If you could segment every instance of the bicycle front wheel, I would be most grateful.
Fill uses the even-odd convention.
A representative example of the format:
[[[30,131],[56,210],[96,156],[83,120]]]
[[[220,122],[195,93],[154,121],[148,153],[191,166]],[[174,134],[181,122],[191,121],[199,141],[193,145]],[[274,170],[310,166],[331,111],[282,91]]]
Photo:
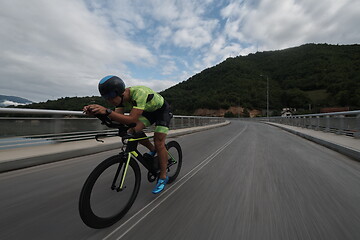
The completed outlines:
[[[139,165],[131,158],[124,179],[124,183],[122,189],[120,189],[120,183],[127,161],[123,154],[118,154],[120,155],[113,156],[105,160],[98,165],[88,177],[81,191],[79,202],[79,209],[80,215],[83,221],[87,226],[98,229],[108,227],[120,220],[128,211],[134,202],[139,191],[141,178]]]
[[[168,173],[167,174],[169,178],[168,184],[174,181],[177,177],[180,171],[182,164],[182,150],[178,142],[174,141],[171,141],[166,144],[166,148],[168,153],[168,165],[167,169]]]

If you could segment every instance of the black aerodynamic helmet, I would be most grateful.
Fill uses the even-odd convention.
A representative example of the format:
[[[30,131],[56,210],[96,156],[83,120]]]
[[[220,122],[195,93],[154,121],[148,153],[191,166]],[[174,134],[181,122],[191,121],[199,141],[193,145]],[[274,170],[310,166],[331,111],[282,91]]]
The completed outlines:
[[[113,75],[109,75],[101,79],[98,86],[99,91],[102,97],[106,99],[110,99],[115,97],[117,96],[121,96],[125,90],[125,85],[122,79],[118,77]]]

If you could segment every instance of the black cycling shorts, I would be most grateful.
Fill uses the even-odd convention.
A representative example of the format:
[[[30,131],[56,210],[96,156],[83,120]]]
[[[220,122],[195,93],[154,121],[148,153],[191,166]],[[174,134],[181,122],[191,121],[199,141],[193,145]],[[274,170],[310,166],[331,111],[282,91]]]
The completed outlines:
[[[162,107],[153,112],[149,112],[143,111],[142,116],[138,119],[147,127],[155,123],[156,129],[155,127],[155,132],[159,132],[167,134],[169,129],[170,121],[173,116],[173,115],[170,109],[170,106],[164,99],[164,103]]]

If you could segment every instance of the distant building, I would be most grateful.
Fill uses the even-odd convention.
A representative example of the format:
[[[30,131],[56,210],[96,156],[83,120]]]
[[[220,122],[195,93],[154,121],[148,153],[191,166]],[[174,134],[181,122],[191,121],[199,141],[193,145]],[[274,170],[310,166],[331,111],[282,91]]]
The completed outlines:
[[[350,111],[350,108],[348,107],[330,107],[328,108],[322,108],[320,109],[320,113],[324,113],[339,112]]]
[[[296,109],[294,108],[283,108],[281,114],[282,117],[292,116],[296,111]]]

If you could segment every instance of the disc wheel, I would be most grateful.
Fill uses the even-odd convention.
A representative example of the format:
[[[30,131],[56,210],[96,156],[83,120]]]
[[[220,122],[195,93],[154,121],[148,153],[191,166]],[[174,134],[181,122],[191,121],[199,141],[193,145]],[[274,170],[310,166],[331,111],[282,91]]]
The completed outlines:
[[[168,161],[167,174],[169,178],[168,184],[174,181],[177,177],[181,169],[182,163],[182,151],[180,146],[178,142],[174,141],[171,141],[166,144],[166,148],[168,152]]]
[[[139,164],[131,158],[129,164],[124,180],[124,184],[122,189],[120,189],[120,180],[126,166],[127,158],[122,154],[119,155],[113,156],[100,163],[91,173],[84,184],[80,195],[79,204],[79,212],[83,221],[87,226],[98,229],[108,227],[120,220],[128,211],[134,202],[139,191],[141,179]]]

